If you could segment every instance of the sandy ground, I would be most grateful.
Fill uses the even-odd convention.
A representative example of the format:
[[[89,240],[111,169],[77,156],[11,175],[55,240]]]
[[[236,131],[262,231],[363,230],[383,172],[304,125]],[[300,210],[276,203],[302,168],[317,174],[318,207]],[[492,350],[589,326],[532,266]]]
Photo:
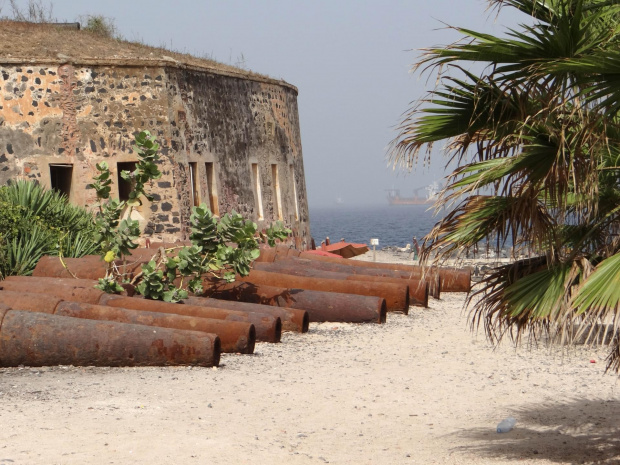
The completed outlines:
[[[441,301],[433,300],[429,309],[413,308],[408,316],[389,313],[386,325],[312,324],[308,335],[285,333],[282,344],[257,344],[256,355],[223,355],[220,368],[102,368],[86,367],[16,368],[0,370],[0,464],[433,464],[500,464],[517,462],[537,464],[620,463],[620,433],[617,422],[620,412],[620,388],[615,375],[604,375],[605,350],[578,348],[568,353],[543,347],[516,351],[508,344],[492,349],[482,336],[471,334],[463,308],[464,294],[445,294]],[[519,421],[513,431],[502,435],[494,432],[498,421],[512,415]],[[392,260],[400,257],[378,252],[378,260]]]

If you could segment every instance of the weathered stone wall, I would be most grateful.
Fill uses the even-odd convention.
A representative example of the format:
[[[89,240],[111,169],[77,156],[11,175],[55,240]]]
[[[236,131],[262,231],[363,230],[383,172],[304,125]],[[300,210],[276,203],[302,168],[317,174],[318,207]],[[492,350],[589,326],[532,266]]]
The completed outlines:
[[[155,135],[162,147],[160,171],[164,174],[151,188],[155,201],[143,205],[136,214],[150,236],[163,239],[185,238],[191,207],[201,201],[211,205],[216,213],[236,210],[265,227],[279,218],[294,231],[296,246],[304,248],[309,245],[309,225],[295,88],[286,84],[268,80],[253,80],[172,66],[157,66],[49,64],[37,66],[0,65],[0,184],[18,178],[35,178],[48,187],[59,180],[50,178],[50,165],[59,165],[63,174],[67,166],[72,166],[70,201],[87,207],[95,202],[93,192],[87,188],[98,162],[106,160],[117,180],[117,163],[137,161],[132,149],[133,134],[146,128]],[[252,175],[257,167],[259,174],[258,186]],[[117,182],[113,186],[113,196],[119,195]],[[263,212],[259,211],[259,189]]]
[[[294,89],[269,83],[237,79],[219,75],[185,70],[169,70],[167,82],[172,136],[170,141],[171,151],[179,165],[179,177],[187,187],[187,166],[191,161],[197,164],[202,193],[206,191],[204,163],[213,162],[217,171],[219,207],[221,211],[235,210],[265,226],[279,219],[300,233],[301,243],[308,243],[308,216],[296,98],[297,94]],[[263,213],[259,212],[251,164],[258,166]],[[181,217],[189,215],[189,195],[181,195]],[[277,205],[274,167],[277,167],[277,180],[280,192],[278,209]]]

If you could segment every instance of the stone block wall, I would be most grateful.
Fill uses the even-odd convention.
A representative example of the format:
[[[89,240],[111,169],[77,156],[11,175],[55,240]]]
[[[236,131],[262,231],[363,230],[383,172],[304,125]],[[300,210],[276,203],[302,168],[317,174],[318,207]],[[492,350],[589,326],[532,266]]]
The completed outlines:
[[[255,221],[262,228],[279,219],[294,231],[292,240],[298,248],[307,248],[310,244],[308,213],[295,88],[280,81],[242,77],[169,64],[96,62],[87,64],[69,63],[29,65],[0,64],[0,185],[17,178],[29,178],[66,192],[74,204],[93,206],[95,194],[88,187],[97,163],[106,159],[114,175],[113,197],[124,194],[117,171],[129,168],[136,158],[132,150],[133,135],[144,128],[155,135],[161,146],[161,169],[163,176],[150,188],[155,200],[147,202],[134,213],[149,237],[166,240],[187,238],[189,216],[193,205],[204,202],[217,214],[234,210]]]

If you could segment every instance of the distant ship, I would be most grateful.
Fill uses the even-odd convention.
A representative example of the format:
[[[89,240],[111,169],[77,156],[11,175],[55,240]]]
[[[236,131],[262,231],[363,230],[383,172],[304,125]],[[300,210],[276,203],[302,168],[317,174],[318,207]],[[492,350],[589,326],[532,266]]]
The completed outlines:
[[[400,195],[400,189],[388,189],[387,201],[391,205],[421,205],[434,203],[438,197],[439,185],[436,181],[429,185],[415,189],[414,190],[414,197],[404,197]],[[418,196],[418,192],[423,189],[427,191],[426,197]]]

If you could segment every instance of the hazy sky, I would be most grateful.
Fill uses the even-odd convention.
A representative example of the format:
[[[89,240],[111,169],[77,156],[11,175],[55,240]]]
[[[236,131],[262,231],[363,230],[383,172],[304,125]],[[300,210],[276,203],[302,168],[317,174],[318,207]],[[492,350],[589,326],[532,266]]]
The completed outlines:
[[[438,150],[430,169],[420,167],[411,174],[389,168],[386,157],[387,146],[396,135],[395,127],[411,102],[417,100],[434,85],[434,80],[410,74],[409,69],[420,55],[419,48],[452,43],[459,35],[445,25],[459,26],[496,33],[503,31],[505,23],[515,24],[528,18],[508,8],[499,18],[487,11],[487,2],[483,0],[302,0],[107,0],[98,2],[73,0],[53,0],[53,14],[60,21],[74,21],[85,15],[98,14],[113,18],[120,34],[125,38],[211,58],[285,80],[299,88],[298,99],[306,180],[310,207],[333,205],[339,196],[348,205],[387,205],[385,188],[400,188],[403,194],[410,195],[413,189],[443,178],[445,162]],[[0,0],[1,14],[10,14],[9,0]],[[18,4],[25,5],[28,0],[17,0]]]

